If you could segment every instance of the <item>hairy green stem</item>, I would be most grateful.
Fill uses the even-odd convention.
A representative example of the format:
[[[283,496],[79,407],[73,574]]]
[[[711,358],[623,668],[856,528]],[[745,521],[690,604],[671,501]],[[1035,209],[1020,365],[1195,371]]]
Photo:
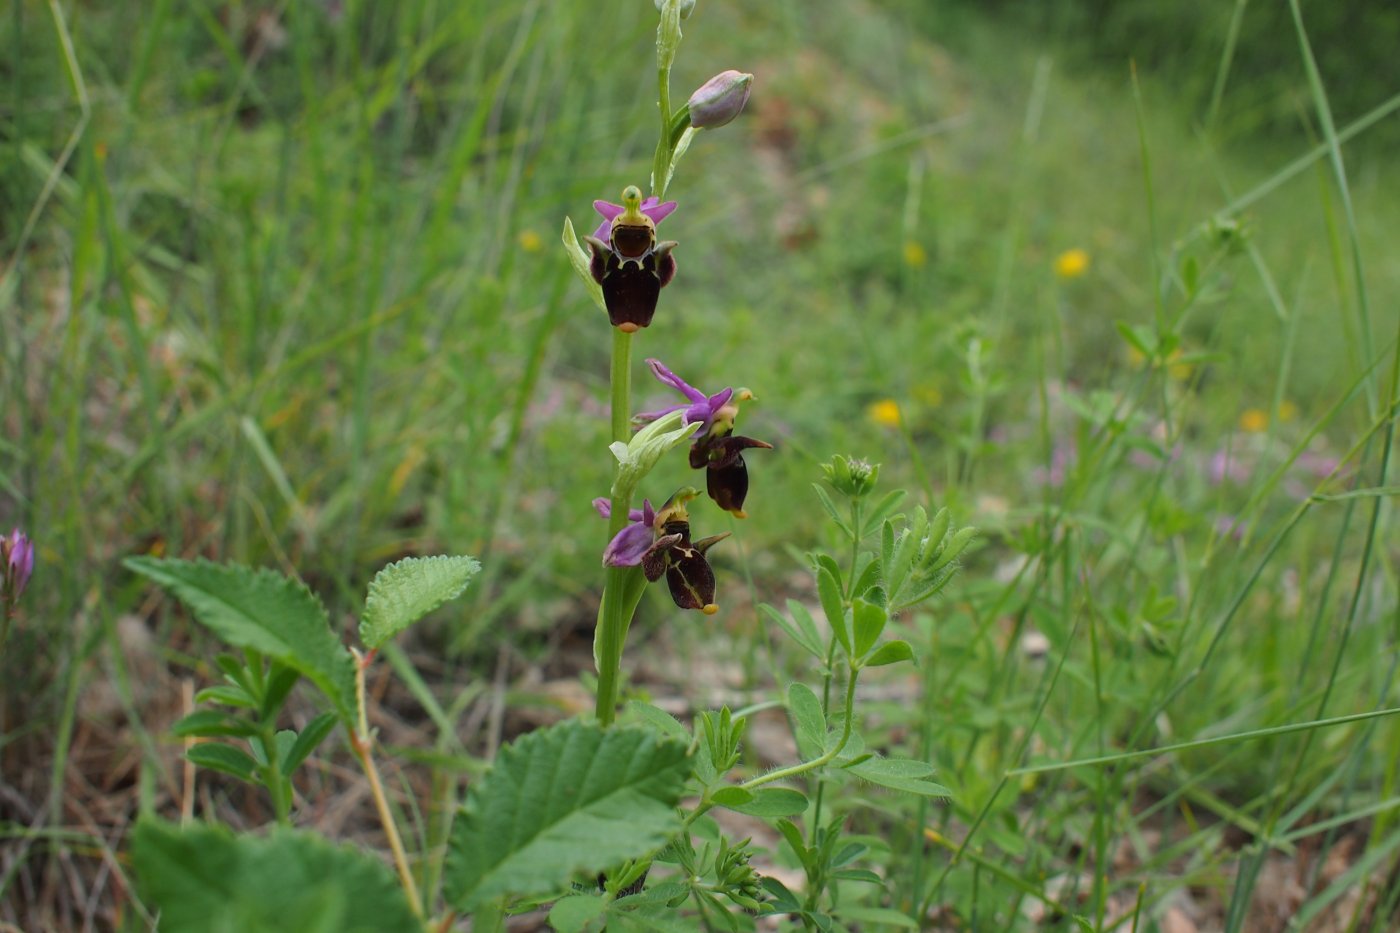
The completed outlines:
[[[364,656],[354,650],[356,665],[355,687],[358,723],[351,736],[351,745],[369,782],[371,792],[381,824],[389,842],[395,866],[407,899],[416,917],[423,918],[421,898],[410,868],[405,850],[372,756],[372,739],[368,725],[365,681],[367,667],[374,653]]]
[[[841,739],[832,749],[815,759],[772,771],[749,780],[738,786],[748,790],[778,781],[790,779],[824,766],[836,758],[847,744],[852,733],[854,716],[853,712],[855,691],[858,677],[858,670],[850,666],[845,699],[845,713]]]

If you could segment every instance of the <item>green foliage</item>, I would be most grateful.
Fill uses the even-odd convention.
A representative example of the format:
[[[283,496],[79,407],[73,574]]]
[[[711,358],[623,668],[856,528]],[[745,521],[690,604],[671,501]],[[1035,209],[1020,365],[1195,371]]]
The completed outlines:
[[[327,613],[319,599],[302,584],[268,570],[229,565],[138,557],[123,561],[126,567],[160,584],[190,608],[196,619],[230,645],[259,652],[304,675],[328,697],[344,721],[352,721],[354,706],[354,665],[348,651],[331,630]]]
[[[367,647],[376,650],[392,637],[445,603],[459,597],[480,570],[480,564],[474,558],[462,556],[435,556],[426,558],[405,558],[380,570],[371,582],[360,624],[360,638]]]
[[[674,808],[689,773],[686,744],[637,728],[611,728],[571,721],[526,735],[502,750],[489,772],[472,785],[464,808],[452,826],[443,891],[452,904],[463,911],[501,895],[545,893],[565,885],[574,873],[590,868],[595,873],[626,858],[641,856],[662,845],[681,825]]]
[[[237,836],[221,827],[199,825],[180,827],[144,818],[133,831],[132,854],[138,893],[148,906],[160,912],[160,929],[172,933],[276,933],[292,929],[336,933],[416,933],[422,929],[391,874],[375,857],[348,847],[335,847],[314,834],[276,827],[267,837]]]

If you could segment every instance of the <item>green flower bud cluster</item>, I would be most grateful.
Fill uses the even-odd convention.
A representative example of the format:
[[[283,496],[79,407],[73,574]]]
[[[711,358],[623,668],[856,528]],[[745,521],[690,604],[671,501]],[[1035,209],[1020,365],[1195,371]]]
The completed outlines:
[[[820,465],[826,482],[839,492],[851,498],[861,498],[873,490],[877,482],[880,468],[879,464],[872,465],[866,461],[837,455],[829,463]]]

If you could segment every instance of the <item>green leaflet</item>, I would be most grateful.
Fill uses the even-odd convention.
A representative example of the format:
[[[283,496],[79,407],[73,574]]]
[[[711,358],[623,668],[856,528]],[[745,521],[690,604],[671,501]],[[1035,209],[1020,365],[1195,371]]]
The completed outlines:
[[[436,556],[424,558],[405,558],[381,569],[370,584],[359,630],[361,641],[370,649],[378,649],[391,638],[445,603],[460,596],[481,568],[478,561],[468,556]]]
[[[562,888],[576,871],[599,871],[629,858],[644,856],[664,843],[681,825],[675,807],[690,771],[686,744],[641,728],[603,728],[595,724],[571,721],[526,735],[502,750],[492,769],[474,785],[452,828],[444,878],[445,896],[454,907],[464,911],[499,895],[548,893]]]
[[[255,570],[241,565],[134,557],[124,560],[126,568],[146,576],[173,594],[195,614],[195,618],[231,646],[255,650],[302,673],[330,699],[340,716],[349,723],[354,719],[354,664],[347,650],[330,628],[328,614],[318,598],[302,584],[267,569]]]

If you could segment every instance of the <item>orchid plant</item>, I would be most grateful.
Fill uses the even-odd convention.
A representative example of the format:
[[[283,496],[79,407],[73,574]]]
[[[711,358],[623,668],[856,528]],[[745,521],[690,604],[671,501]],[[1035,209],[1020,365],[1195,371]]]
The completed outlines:
[[[670,73],[694,0],[657,0],[658,139],[647,196],[636,184],[622,187],[620,203],[594,201],[599,226],[581,239],[566,218],[563,238],[569,260],[611,328],[611,488],[592,503],[609,528],[600,539],[603,580],[594,645],[597,680],[595,713],[528,734],[504,747],[458,805],[455,781],[446,781],[445,797],[414,812],[456,811],[450,829],[412,853],[378,769],[365,675],[399,632],[467,589],[480,566],[468,556],[405,559],[380,571],[368,588],[355,649],[343,646],[318,598],[302,584],[274,573],[206,562],[131,558],[126,566],[169,590],[234,651],[216,661],[224,679],[199,693],[200,708],[175,725],[192,763],[266,789],[276,826],[265,835],[235,835],[220,827],[141,821],[134,835],[132,857],[139,894],[160,912],[161,930],[206,930],[215,916],[232,929],[447,930],[469,915],[473,930],[499,930],[510,913],[544,909],[557,931],[674,929],[679,914],[700,918],[706,929],[753,930],[756,915],[786,915],[806,929],[853,929],[874,921],[916,925],[906,906],[888,902],[879,875],[859,865],[869,846],[845,831],[847,811],[825,799],[827,788],[859,781],[928,798],[947,795],[924,761],[884,757],[862,740],[855,708],[859,678],[868,669],[914,660],[911,643],[884,634],[948,583],[973,531],[954,528],[946,511],[897,513],[903,492],[873,498],[879,467],[838,456],[829,461],[814,494],[844,542],[845,563],[818,551],[808,557],[824,626],[800,600],[761,610],[816,666],[817,687],[794,682],[775,701],[788,712],[799,760],[758,774],[743,759],[750,710],[698,711],[689,727],[658,708],[632,699],[618,723],[626,637],[648,583],[663,579],[677,609],[716,615],[720,585],[708,555],[729,533],[696,536],[718,512],[745,519],[750,480],[745,455],[774,449],[769,443],[736,432],[740,405],[756,399],[751,389],[727,387],[708,394],[653,357],[645,361],[651,375],[683,399],[658,410],[634,413],[631,396],[634,342],[655,325],[662,292],[677,281],[677,241],[658,239],[658,227],[678,210],[665,195],[696,134],[732,123],[747,103],[754,78],[734,70],[721,72],[672,109]],[[295,828],[297,770],[339,726],[364,772],[398,878],[378,860]],[[729,838],[710,813],[719,807],[768,822],[806,881],[796,890],[758,871],[752,840]],[[705,482],[668,492],[649,487],[655,466],[683,446]],[[303,678],[321,693],[327,710],[297,729],[286,728],[285,700]],[[25,563],[19,544],[6,544],[5,559]]]

